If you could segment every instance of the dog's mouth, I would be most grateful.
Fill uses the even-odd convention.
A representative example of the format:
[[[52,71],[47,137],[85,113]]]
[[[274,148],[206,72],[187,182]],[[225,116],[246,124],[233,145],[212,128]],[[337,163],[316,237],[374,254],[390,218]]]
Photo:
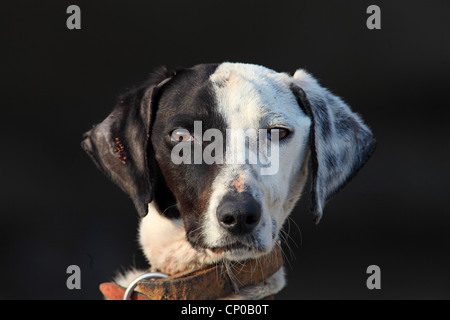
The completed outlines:
[[[248,243],[241,241],[234,241],[236,242],[229,243],[225,245],[221,246],[212,247],[208,248],[212,253],[217,254],[230,254],[234,256],[243,256],[256,255],[263,254],[267,252],[267,248],[263,248],[259,246],[257,242]]]
[[[241,243],[237,242],[237,243],[230,244],[223,246],[219,247],[215,247],[208,249],[210,250],[214,253],[217,254],[221,254],[226,252],[237,251],[243,251],[241,250],[248,251],[254,251],[255,249],[248,245]]]

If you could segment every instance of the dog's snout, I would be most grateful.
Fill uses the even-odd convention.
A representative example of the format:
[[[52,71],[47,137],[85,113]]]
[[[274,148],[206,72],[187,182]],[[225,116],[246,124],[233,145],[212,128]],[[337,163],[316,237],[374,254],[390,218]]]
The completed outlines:
[[[232,193],[234,194],[229,194],[224,197],[217,208],[217,218],[221,227],[222,227],[233,235],[243,235],[251,233],[255,229],[259,222],[261,217],[261,209],[259,203],[250,195],[246,193]]]

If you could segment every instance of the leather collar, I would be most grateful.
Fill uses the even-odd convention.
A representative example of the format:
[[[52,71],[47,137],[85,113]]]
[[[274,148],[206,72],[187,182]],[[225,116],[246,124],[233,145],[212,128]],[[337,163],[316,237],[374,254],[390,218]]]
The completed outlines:
[[[251,259],[241,262],[236,262],[228,264],[219,264],[196,270],[175,274],[163,279],[149,279],[141,280],[138,284],[139,292],[135,292],[131,295],[131,299],[136,300],[215,300],[239,293],[240,290],[248,286],[255,285],[263,281],[275,273],[282,267],[283,263],[280,246],[278,244],[270,253],[257,259]],[[100,285],[100,290],[107,300],[115,300],[122,299],[125,289],[114,283],[104,283]]]

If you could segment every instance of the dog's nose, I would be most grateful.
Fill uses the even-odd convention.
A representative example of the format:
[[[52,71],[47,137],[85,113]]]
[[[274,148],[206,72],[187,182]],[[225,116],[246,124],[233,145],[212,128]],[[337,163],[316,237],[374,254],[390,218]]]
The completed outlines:
[[[261,215],[261,209],[259,204],[250,194],[243,192],[245,193],[233,193],[225,195],[217,208],[216,214],[220,225],[229,232],[234,235],[243,235],[251,233],[259,223]]]

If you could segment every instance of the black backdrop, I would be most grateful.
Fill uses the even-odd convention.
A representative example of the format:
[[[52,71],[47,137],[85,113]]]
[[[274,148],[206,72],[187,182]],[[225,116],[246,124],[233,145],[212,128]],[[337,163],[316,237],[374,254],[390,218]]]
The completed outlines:
[[[111,279],[117,271],[133,265],[146,266],[136,241],[137,215],[131,201],[99,172],[80,148],[81,134],[108,114],[118,94],[128,87],[143,81],[150,72],[160,65],[188,67],[198,63],[228,61],[257,63],[279,71],[293,72],[302,66],[359,112],[375,133],[379,144],[375,154],[353,181],[328,203],[322,223],[314,226],[306,198],[301,200],[292,216],[287,265],[288,286],[278,295],[278,299],[421,299],[450,298],[449,129],[448,125],[450,52],[450,1],[278,1],[269,3],[240,1],[76,1],[20,1],[1,5],[1,133],[0,299],[101,299],[97,284]],[[81,290],[67,290],[65,269],[72,263],[81,267]],[[72,3],[81,7],[82,30],[68,30],[66,9]],[[381,7],[381,30],[368,30],[366,9],[371,3]],[[381,268],[381,290],[368,290],[366,268],[373,263]]]

